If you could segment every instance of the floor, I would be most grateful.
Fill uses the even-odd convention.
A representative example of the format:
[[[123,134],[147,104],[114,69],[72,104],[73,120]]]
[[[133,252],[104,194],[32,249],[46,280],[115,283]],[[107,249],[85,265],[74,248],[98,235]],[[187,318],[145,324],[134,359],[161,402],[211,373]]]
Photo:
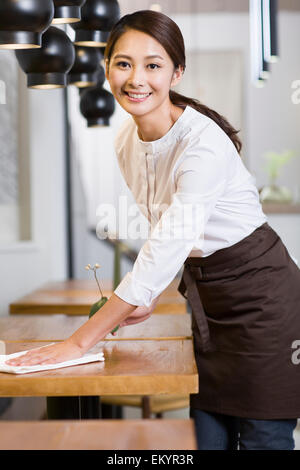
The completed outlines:
[[[13,399],[10,405],[0,417],[1,420],[38,420],[45,414],[46,408],[46,402],[45,398],[38,398],[31,397],[27,398],[19,398]],[[165,413],[163,418],[170,419],[189,419],[189,409],[188,408]],[[124,410],[124,419],[141,419],[141,409],[125,407]],[[295,450],[300,450],[300,419],[294,434],[295,444]]]

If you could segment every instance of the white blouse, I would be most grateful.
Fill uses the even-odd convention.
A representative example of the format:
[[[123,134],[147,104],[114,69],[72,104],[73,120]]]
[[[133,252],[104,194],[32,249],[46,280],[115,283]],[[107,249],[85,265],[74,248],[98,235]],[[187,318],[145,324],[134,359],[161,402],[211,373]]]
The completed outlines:
[[[174,279],[187,257],[207,257],[216,251],[233,245],[246,237],[268,220],[263,212],[254,179],[244,165],[232,141],[216,123],[190,106],[186,106],[185,110],[166,134],[156,141],[146,142],[140,140],[135,122],[131,117],[123,123],[115,139],[115,149],[122,174],[139,208],[148,219],[151,229],[151,235],[142,247],[134,264],[132,271],[127,273],[114,292],[120,298],[132,305],[149,307],[152,302]]]

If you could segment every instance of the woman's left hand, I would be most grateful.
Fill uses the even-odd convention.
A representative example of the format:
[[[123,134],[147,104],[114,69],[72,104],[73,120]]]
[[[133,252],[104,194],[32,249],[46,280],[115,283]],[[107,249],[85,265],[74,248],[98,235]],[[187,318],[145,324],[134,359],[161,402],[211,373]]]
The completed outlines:
[[[142,307],[137,307],[126,319],[119,324],[119,328],[139,323],[144,321],[150,317],[152,312],[149,308],[141,306]],[[118,329],[116,332],[112,333],[113,336],[117,336]]]
[[[137,307],[132,314],[128,316],[125,320],[120,323],[120,327],[136,324],[144,321],[150,317],[152,313],[149,309],[150,308],[141,307]]]
[[[30,366],[37,365],[54,364],[71,360],[82,357],[83,353],[81,349],[75,344],[67,340],[58,343],[40,348],[36,348],[29,351],[25,354],[19,357],[6,361],[6,365],[19,366]]]

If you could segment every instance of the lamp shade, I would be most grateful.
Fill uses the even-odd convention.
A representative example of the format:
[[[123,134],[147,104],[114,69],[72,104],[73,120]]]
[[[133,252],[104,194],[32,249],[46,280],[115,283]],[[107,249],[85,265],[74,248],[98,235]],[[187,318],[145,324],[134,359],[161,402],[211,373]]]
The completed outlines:
[[[23,71],[27,74],[27,84],[29,88],[35,88],[46,89],[66,86],[67,82],[66,74],[69,72],[74,63],[75,55],[74,45],[65,32],[58,28],[52,26],[42,35],[42,45],[40,49],[31,50],[15,51],[18,62]]]
[[[97,79],[97,86],[101,86],[102,87],[105,81],[106,80],[104,67],[100,66],[99,68],[98,66],[96,81]]]
[[[82,45],[90,47],[102,47],[106,45],[109,34],[113,26],[120,18],[120,8],[117,0],[86,0],[86,1],[81,10],[81,21],[72,25],[76,33],[74,43],[78,45]]]
[[[103,46],[98,48],[100,49],[100,50],[103,56],[104,56],[105,48],[107,47]]]
[[[86,0],[53,0],[55,8],[54,17],[51,24],[55,24],[70,23],[77,22],[81,20],[81,8]]]
[[[98,81],[96,86],[81,91],[80,98],[80,110],[82,115],[87,119],[87,123],[88,127],[109,126],[109,119],[113,114],[115,110],[115,103],[114,96],[109,92],[102,87],[105,80],[105,75],[103,67],[100,67],[98,74]]]
[[[68,83],[76,86],[80,88],[96,85],[97,83],[97,71],[99,68],[102,57],[102,55],[99,49],[95,48],[80,46],[75,46],[75,62],[68,75]]]
[[[28,49],[41,47],[41,38],[42,34],[50,25],[54,15],[54,9],[53,0],[0,0],[0,49]]]

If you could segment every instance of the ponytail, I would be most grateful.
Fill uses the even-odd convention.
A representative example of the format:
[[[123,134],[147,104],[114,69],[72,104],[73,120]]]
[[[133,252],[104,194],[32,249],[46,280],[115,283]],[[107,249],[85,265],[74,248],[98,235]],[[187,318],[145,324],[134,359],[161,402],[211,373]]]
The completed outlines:
[[[240,154],[242,147],[242,143],[237,135],[239,131],[234,129],[227,120],[227,119],[205,105],[199,102],[198,100],[186,97],[172,90],[170,90],[169,94],[171,102],[175,105],[179,107],[184,108],[188,105],[195,109],[197,111],[201,113],[210,118],[217,123],[228,136],[232,141],[236,148],[239,154]]]

